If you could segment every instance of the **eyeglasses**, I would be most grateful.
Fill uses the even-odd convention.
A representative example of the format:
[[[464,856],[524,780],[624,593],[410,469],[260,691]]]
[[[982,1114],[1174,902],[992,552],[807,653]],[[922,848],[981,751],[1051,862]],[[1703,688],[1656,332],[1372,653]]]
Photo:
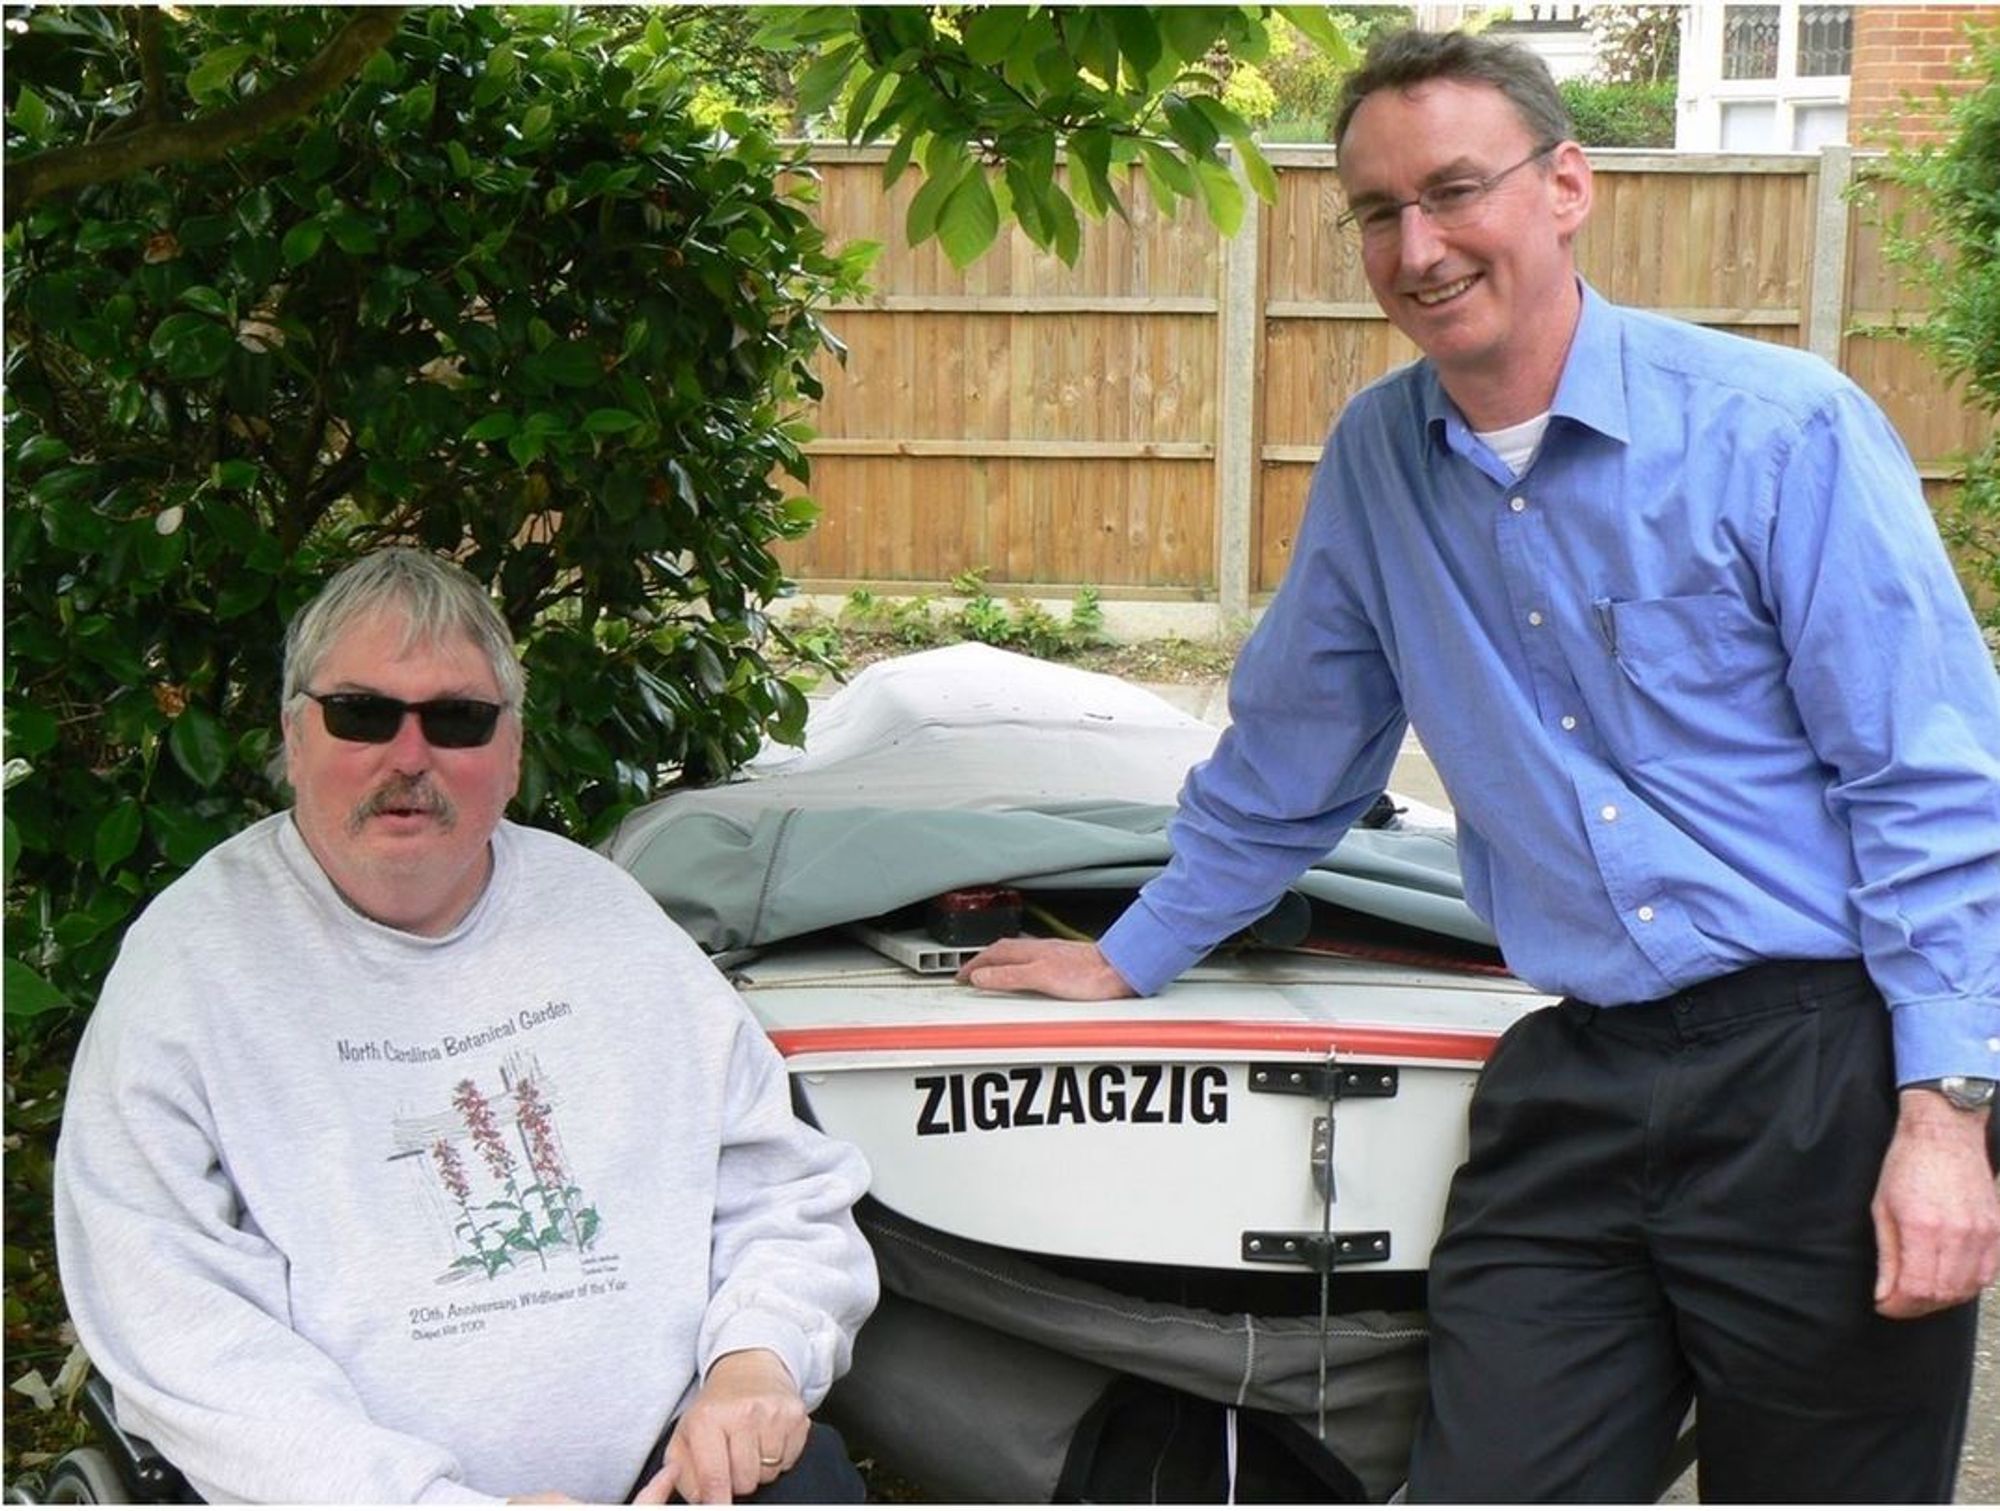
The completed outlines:
[[[407,713],[417,714],[425,741],[439,748],[471,748],[484,746],[492,740],[504,705],[476,699],[442,698],[413,703],[374,693],[341,693],[323,694],[307,691],[302,695],[320,704],[327,731],[337,739],[368,744],[386,744],[395,738]]]
[[[1397,201],[1382,199],[1364,200],[1337,219],[1341,227],[1357,227],[1364,241],[1380,243],[1400,234],[1403,210],[1415,206],[1435,225],[1448,229],[1464,224],[1494,188],[1510,175],[1553,152],[1561,144],[1553,142],[1541,146],[1525,158],[1490,175],[1449,180],[1429,186],[1413,198]]]

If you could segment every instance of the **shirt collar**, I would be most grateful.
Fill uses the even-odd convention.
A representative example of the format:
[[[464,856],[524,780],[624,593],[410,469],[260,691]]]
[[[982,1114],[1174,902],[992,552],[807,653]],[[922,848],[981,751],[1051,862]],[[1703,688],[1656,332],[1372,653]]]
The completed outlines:
[[[1623,336],[1618,311],[1580,278],[1581,309],[1577,326],[1549,414],[1567,418],[1623,444],[1630,440],[1623,372]],[[1418,363],[1420,400],[1426,429],[1434,445],[1447,446],[1453,434],[1469,435],[1469,428],[1443,388],[1433,365],[1426,359]]]

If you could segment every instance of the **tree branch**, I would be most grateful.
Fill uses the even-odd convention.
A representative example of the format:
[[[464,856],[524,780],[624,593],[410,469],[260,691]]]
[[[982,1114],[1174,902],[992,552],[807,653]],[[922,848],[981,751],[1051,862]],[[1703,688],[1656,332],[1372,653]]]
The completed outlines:
[[[139,13],[137,24],[139,52],[144,90],[142,114],[147,123],[161,123],[169,117],[167,89],[162,58],[162,19],[157,6],[145,6]]]
[[[133,131],[87,144],[53,149],[8,162],[5,169],[5,200],[10,222],[20,209],[52,194],[111,180],[170,161],[197,162],[212,160],[245,141],[299,117],[349,79],[399,28],[406,6],[359,9],[319,52],[293,75],[248,101],[190,120],[157,120]]]

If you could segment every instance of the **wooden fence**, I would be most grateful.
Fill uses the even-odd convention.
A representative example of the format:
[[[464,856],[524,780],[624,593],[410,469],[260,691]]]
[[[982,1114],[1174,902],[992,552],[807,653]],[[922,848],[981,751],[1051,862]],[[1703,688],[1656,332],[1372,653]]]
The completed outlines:
[[[882,242],[867,299],[835,308],[829,322],[849,349],[845,364],[825,359],[810,492],[824,512],[813,533],[780,553],[807,591],[836,592],[857,584],[919,591],[979,571],[993,589],[1059,597],[1087,583],[1111,599],[1212,600],[1226,619],[1244,615],[1277,586],[1329,424],[1354,392],[1417,354],[1371,300],[1352,240],[1334,225],[1343,203],[1329,147],[1270,148],[1281,191],[1226,241],[1190,206],[1164,216],[1135,185],[1129,219],[1087,225],[1081,261],[1070,269],[1011,231],[970,269],[956,271],[934,244],[911,249],[901,231],[917,174],[885,192],[879,150],[819,147],[820,219],[832,239]],[[1753,337],[1812,349],[1846,370],[1886,408],[1934,493],[1956,478],[1955,457],[1979,442],[1982,423],[1908,340],[1862,332],[1920,318],[1881,257],[1880,234],[1847,198],[1856,155],[1833,146],[1818,153],[1769,156],[1594,152],[1597,203],[1577,247],[1582,273],[1607,297]]]

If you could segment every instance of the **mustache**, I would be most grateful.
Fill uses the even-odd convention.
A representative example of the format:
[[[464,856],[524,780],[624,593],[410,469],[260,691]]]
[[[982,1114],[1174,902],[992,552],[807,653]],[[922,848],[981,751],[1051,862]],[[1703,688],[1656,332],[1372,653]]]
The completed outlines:
[[[449,829],[455,825],[457,814],[455,805],[433,785],[427,775],[392,777],[357,804],[350,817],[350,830],[357,833],[369,819],[391,811],[424,813],[434,817],[442,828]]]

